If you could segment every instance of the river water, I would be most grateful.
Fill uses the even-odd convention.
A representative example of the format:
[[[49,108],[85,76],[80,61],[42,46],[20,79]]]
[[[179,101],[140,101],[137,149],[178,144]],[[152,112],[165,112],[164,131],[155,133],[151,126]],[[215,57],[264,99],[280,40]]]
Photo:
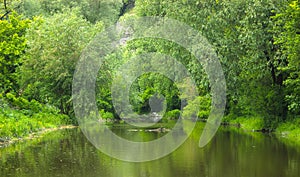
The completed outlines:
[[[163,158],[153,161],[141,163],[133,163],[120,161],[112,158],[104,154],[95,148],[86,138],[82,133],[79,128],[62,130],[49,133],[40,138],[23,142],[16,143],[4,148],[0,148],[0,177],[10,176],[15,177],[53,177],[57,176],[66,177],[300,177],[300,147],[285,144],[278,140],[274,135],[270,135],[257,133],[246,133],[241,130],[223,127],[218,130],[216,135],[210,143],[202,149],[198,147],[199,136],[200,130],[194,131],[190,137],[174,152]],[[135,138],[142,136],[147,139],[151,140],[163,135],[163,133],[153,132],[144,132],[140,131],[136,132],[128,131],[121,126],[114,129],[124,137]]]

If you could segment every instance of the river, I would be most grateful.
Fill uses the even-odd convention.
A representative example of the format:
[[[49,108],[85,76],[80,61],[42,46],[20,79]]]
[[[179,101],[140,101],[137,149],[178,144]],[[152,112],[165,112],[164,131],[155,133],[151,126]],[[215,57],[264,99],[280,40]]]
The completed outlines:
[[[203,148],[198,147],[199,136],[199,131],[194,131],[190,137],[177,150],[165,157],[154,161],[139,163],[124,162],[110,157],[97,150],[86,138],[82,133],[79,128],[62,130],[48,133],[42,137],[31,140],[16,143],[4,148],[0,148],[0,177],[10,176],[15,177],[53,177],[57,176],[66,177],[203,177],[300,177],[300,147],[285,144],[278,140],[274,135],[255,133],[246,133],[241,130],[225,127],[221,127],[211,142]],[[121,132],[123,137],[137,137],[142,136],[150,139],[154,139],[162,135],[162,133],[152,132],[136,132],[128,131],[120,126],[113,131]]]

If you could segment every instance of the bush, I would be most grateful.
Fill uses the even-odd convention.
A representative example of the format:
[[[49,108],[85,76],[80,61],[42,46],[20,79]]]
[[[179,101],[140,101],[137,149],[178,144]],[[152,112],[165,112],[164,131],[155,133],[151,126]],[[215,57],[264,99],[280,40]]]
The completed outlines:
[[[279,124],[279,125],[276,130],[277,134],[281,136],[284,135],[284,137],[297,143],[298,144],[300,144],[300,118],[293,120],[283,123]]]
[[[72,123],[69,117],[65,115],[59,114],[57,108],[41,104],[35,100],[29,101],[23,98],[17,98],[12,94],[8,93],[5,97],[1,96],[0,101],[1,105],[0,114],[0,138],[17,138],[25,136],[33,132],[35,132],[45,128],[51,128],[63,125],[66,125]]]
[[[193,101],[189,102],[187,106],[184,108],[183,117],[183,118],[188,119],[194,119],[196,118],[207,119],[210,113],[211,105],[211,99],[209,95],[204,95],[206,96],[200,96],[196,97]]]
[[[245,129],[246,130],[262,130],[264,127],[264,120],[262,118],[256,117],[240,117],[230,121],[230,123],[236,124],[240,124],[241,128]]]
[[[171,120],[174,119],[178,119],[180,117],[181,113],[181,111],[177,109],[171,111],[169,111],[164,114],[163,119],[167,119]]]
[[[44,105],[33,99],[30,101],[22,97],[17,97],[14,95],[10,93],[7,93],[6,96],[6,101],[9,103],[10,107],[21,110],[26,115],[31,116],[35,113],[44,112],[56,114],[60,112],[59,111],[57,108],[49,106],[50,105]]]
[[[106,112],[102,109],[100,112],[100,116],[101,118],[107,120],[105,121],[109,120],[114,119],[114,117],[113,113],[109,112]]]

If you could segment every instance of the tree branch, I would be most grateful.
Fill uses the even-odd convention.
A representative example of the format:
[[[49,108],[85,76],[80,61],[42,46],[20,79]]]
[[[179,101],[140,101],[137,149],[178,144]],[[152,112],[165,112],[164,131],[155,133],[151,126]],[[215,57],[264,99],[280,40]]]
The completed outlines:
[[[6,11],[7,9],[7,0],[4,0],[4,7]]]
[[[7,11],[5,14],[0,17],[0,20],[3,20],[10,12],[11,14],[11,11]]]
[[[6,12],[5,14],[0,17],[0,20],[3,20],[4,18],[5,17],[12,11],[8,10],[7,5],[7,0],[4,0],[3,4],[4,2],[4,8]]]

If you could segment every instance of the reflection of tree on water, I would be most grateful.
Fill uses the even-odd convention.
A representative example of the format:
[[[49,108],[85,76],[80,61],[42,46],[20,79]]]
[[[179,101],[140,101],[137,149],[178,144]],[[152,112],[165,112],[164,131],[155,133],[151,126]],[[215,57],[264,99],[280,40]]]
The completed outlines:
[[[57,176],[70,177],[97,176],[101,177],[105,176],[109,177],[132,176],[130,177],[151,176],[178,177],[185,176],[188,171],[189,176],[219,176],[226,177],[249,176],[265,177],[266,176],[299,176],[299,160],[300,158],[298,149],[291,147],[267,136],[260,134],[252,134],[235,131],[224,128],[219,131],[214,139],[209,145],[204,148],[198,148],[198,139],[204,124],[199,123],[189,139],[178,149],[171,154],[161,159],[145,163],[130,163],[121,161],[110,157],[102,153],[89,143],[79,129],[66,130],[49,133],[45,137],[38,139],[16,144],[9,147],[0,149],[1,158],[0,165],[0,176],[18,176],[22,177],[27,176]],[[114,131],[124,130],[123,135],[128,138],[147,138],[154,137],[160,133],[152,132],[128,132],[121,127],[114,129]],[[153,149],[153,154],[158,149]],[[131,151],[137,151],[135,148]],[[234,168],[227,168],[230,166]]]

